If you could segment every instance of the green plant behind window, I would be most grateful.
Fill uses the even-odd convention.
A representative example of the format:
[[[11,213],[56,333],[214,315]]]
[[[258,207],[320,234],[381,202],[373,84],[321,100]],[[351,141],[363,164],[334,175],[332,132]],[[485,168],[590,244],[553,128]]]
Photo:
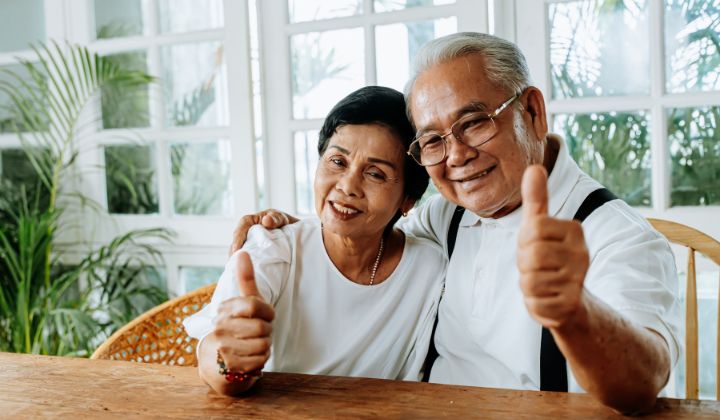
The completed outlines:
[[[73,190],[74,164],[82,145],[80,115],[103,89],[131,90],[146,87],[153,79],[142,71],[129,70],[106,58],[91,53],[84,47],[51,45],[34,47],[36,57],[31,61],[21,61],[25,76],[1,68],[0,90],[10,98],[13,128],[21,139],[24,154],[37,180],[29,185],[20,185],[9,176],[2,176],[0,196],[0,351],[64,355],[88,355],[96,344],[125,322],[167,298],[164,288],[143,280],[148,267],[161,265],[161,254],[152,244],[170,240],[170,232],[161,228],[130,231],[101,246],[78,243],[73,249],[74,255],[80,254],[73,265],[62,264],[63,254],[55,245],[58,235],[85,221],[74,221],[70,211],[87,211],[90,200]]]

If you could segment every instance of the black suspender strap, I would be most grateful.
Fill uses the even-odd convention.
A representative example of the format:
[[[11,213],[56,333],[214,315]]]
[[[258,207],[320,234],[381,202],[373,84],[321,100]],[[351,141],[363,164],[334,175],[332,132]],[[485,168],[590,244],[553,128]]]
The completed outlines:
[[[565,358],[559,349],[549,329],[542,327],[540,362],[540,389],[544,391],[568,392],[567,371],[567,366]],[[589,194],[580,206],[573,218],[581,223],[594,211],[607,202],[617,199],[615,195],[605,188],[601,188]]]
[[[448,261],[453,253],[460,222],[465,210],[463,207],[457,206],[454,211],[448,230],[447,238],[448,256]],[[431,335],[429,348],[425,363],[422,381],[429,382],[430,372],[433,364],[438,355],[434,342],[435,334],[438,322],[438,313],[436,315]],[[442,294],[441,292],[440,301],[442,298]],[[439,301],[438,303],[438,312],[439,310]],[[443,287],[443,294],[444,292],[444,285]]]

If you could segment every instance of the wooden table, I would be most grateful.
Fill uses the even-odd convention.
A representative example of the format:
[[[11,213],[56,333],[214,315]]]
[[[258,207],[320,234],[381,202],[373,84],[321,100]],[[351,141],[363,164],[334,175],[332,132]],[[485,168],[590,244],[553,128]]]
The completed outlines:
[[[0,418],[13,417],[31,418],[44,417],[80,418],[95,417],[162,417],[185,418],[234,416],[268,418],[363,418],[378,417],[401,418],[453,418],[482,417],[509,418],[538,417],[559,418],[620,417],[586,395],[527,391],[520,391],[355,378],[273,373],[267,373],[255,390],[243,398],[222,397],[213,392],[199,379],[195,368],[94,360],[0,353]],[[653,415],[665,418],[720,418],[720,402],[660,399]]]

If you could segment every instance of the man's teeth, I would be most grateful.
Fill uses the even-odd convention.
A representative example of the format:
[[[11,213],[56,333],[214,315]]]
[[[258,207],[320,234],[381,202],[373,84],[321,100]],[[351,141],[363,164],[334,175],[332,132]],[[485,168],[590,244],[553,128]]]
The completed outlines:
[[[344,214],[354,214],[359,212],[357,210],[342,206],[336,203],[332,203],[333,206],[335,210]]]
[[[469,181],[474,179],[479,178],[486,175],[492,168],[490,168],[472,177],[461,180],[460,182],[464,182]]]

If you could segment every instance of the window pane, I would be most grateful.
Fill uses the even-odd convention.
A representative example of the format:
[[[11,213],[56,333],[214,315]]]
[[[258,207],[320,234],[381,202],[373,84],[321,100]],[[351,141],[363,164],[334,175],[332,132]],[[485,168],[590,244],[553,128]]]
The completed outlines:
[[[222,44],[218,42],[187,44],[162,48],[162,77],[165,105],[167,111],[166,126],[215,126],[227,124],[227,77]]]
[[[223,267],[180,267],[180,281],[184,286],[186,294],[187,293],[206,285],[216,283],[219,279],[223,272]]]
[[[718,43],[720,39],[720,2],[675,0],[666,0],[665,9],[665,49],[667,81],[667,90],[671,92],[703,91],[720,90],[720,47]]]
[[[222,0],[160,0],[159,5],[160,31],[164,33],[171,32],[185,32],[219,28],[223,26],[223,9]]]
[[[447,4],[455,3],[455,0],[374,0],[374,12],[384,12],[404,9],[413,7],[422,6],[442,5]]]
[[[648,9],[646,0],[611,2],[593,0],[568,2],[550,4],[548,12],[550,28],[550,56],[553,98],[559,98],[637,94],[649,94],[649,42]]]
[[[24,128],[13,112],[17,109],[10,97],[4,89],[0,89],[0,134],[7,133],[13,133],[17,130],[23,131],[27,131],[27,128]],[[16,78],[5,71],[11,72],[28,84],[35,85],[29,72],[22,65],[16,64],[12,65],[0,66],[0,84],[7,83],[16,86],[20,85]]]
[[[96,38],[101,39],[123,37],[143,34],[144,30],[143,17],[143,9],[148,7],[146,0],[94,0],[94,7]]]
[[[223,141],[200,143],[175,143],[171,145],[171,166],[174,190],[174,210],[176,214],[209,215],[231,215],[231,202],[229,178],[230,150],[229,141]]]
[[[155,148],[150,146],[122,145],[105,147],[105,160],[107,203],[109,212],[119,214],[146,214],[158,212],[158,194],[155,163]]]
[[[29,49],[29,44],[40,41],[44,41],[46,36],[45,31],[44,0],[5,0],[0,3],[2,11],[0,14],[0,52],[16,51]]]
[[[103,128],[107,129],[120,128],[136,128],[149,126],[149,86],[142,86],[132,89],[107,86],[102,89],[102,112]],[[147,53],[143,51],[130,52],[106,56],[110,61],[125,69],[141,71],[147,71]]]
[[[623,112],[555,115],[553,131],[564,136],[570,154],[582,170],[601,183],[631,205],[650,206],[651,182],[651,162],[648,112],[643,111]]]
[[[296,202],[297,212],[304,215],[315,214],[313,187],[318,158],[317,150],[319,130],[310,130],[312,131],[295,132],[294,136],[295,152],[295,170]]]
[[[11,208],[18,207],[24,198],[32,201],[36,198],[40,198],[39,207],[44,209],[49,203],[49,192],[41,182],[37,172],[23,149],[16,148],[0,150],[0,204],[9,206]],[[33,149],[34,153],[43,154],[42,149]],[[43,159],[42,155],[36,158]]]
[[[358,28],[296,35],[291,37],[292,80],[293,90],[293,114],[296,119],[311,118],[324,118],[335,103],[353,91],[364,85],[364,47],[363,30]]]
[[[679,108],[668,110],[668,130],[671,166],[671,205],[707,205],[720,203],[720,132],[717,125],[720,120],[720,106],[699,108]]]
[[[456,17],[429,21],[402,23],[380,26],[376,27],[376,49],[377,81],[379,85],[391,87],[402,92],[405,84],[408,80],[411,70],[412,60],[422,45],[436,38],[456,32],[457,28]]]
[[[288,0],[288,6],[289,18],[291,23],[305,21],[351,16],[362,13],[362,0]]]

